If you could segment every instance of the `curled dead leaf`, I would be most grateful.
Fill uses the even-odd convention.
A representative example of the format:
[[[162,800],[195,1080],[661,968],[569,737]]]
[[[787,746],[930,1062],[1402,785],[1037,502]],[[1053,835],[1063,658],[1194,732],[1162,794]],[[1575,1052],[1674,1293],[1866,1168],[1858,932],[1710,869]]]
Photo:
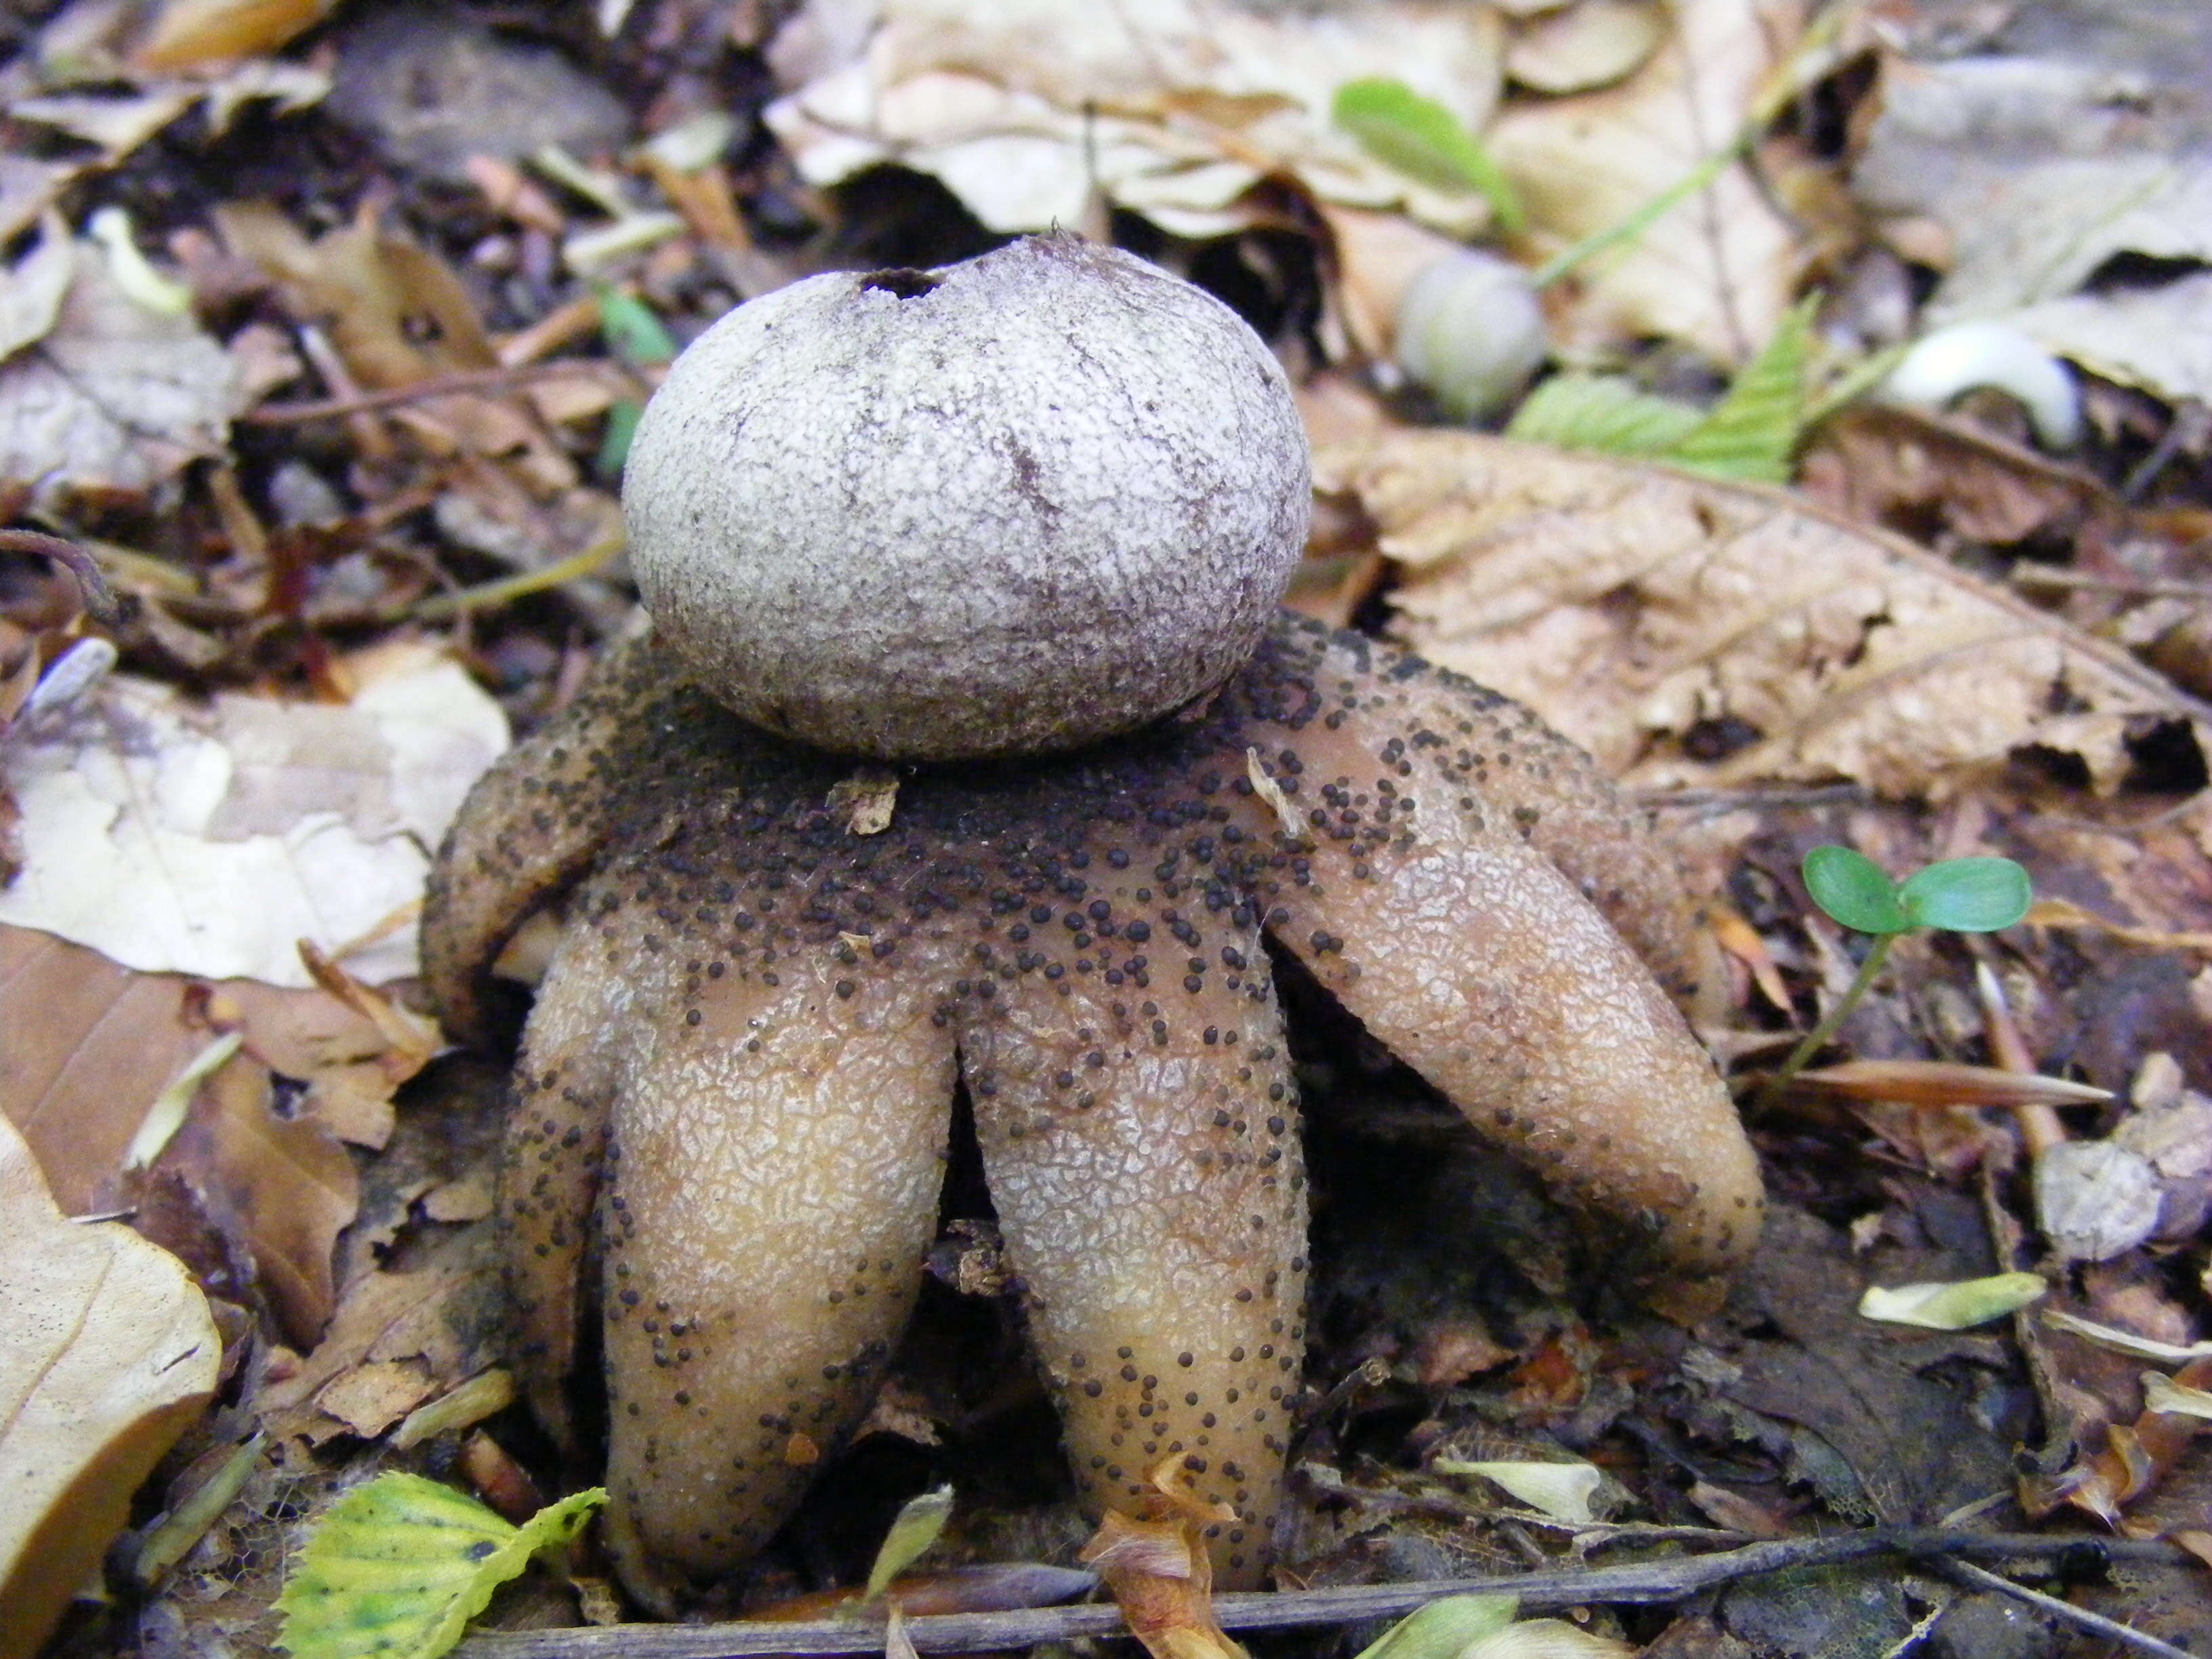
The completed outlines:
[[[94,1571],[107,1545],[124,1526],[133,1492],[213,1394],[222,1348],[204,1299],[179,1261],[118,1224],[76,1224],[56,1207],[27,1146],[12,1126],[0,1120],[0,1211],[8,1219],[0,1238],[0,1304],[10,1311],[0,1343],[0,1488],[8,1497],[0,1519],[0,1659],[25,1659],[37,1650],[72,1596]]]
[[[1530,703],[1614,773],[1639,786],[1739,787],[1756,781],[1856,779],[1887,795],[1934,794],[2027,750],[2074,757],[2100,793],[2121,787],[2144,738],[2177,730],[2212,755],[2212,711],[2119,652],[1899,538],[1848,526],[1802,502],[1768,491],[1466,433],[1401,432],[1321,453],[1315,464],[1319,487],[1353,496],[1379,529],[1379,548],[1403,568],[1395,632],[1425,654]]]

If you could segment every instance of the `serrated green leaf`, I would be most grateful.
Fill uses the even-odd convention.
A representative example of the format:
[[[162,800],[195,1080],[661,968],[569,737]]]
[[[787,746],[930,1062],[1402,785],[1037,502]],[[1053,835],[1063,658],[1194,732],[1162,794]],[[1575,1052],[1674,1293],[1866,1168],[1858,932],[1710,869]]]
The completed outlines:
[[[1898,901],[1915,925],[1960,933],[1991,932],[2011,927],[2023,919],[2033,902],[2032,885],[2025,869],[2012,860],[2000,857],[1978,857],[1942,860],[1916,872],[1898,889]]]
[[[538,1551],[571,1540],[606,1495],[603,1488],[589,1489],[547,1507],[519,1528],[458,1491],[418,1475],[389,1472],[344,1495],[316,1523],[275,1605],[284,1616],[278,1644],[299,1659],[434,1659],[457,1644],[468,1620],[483,1609],[497,1586],[519,1575]]]
[[[1816,847],[1806,855],[1801,870],[1809,895],[1822,911],[1843,925],[1867,934],[1883,935],[1907,932],[1917,924],[1900,902],[1896,885],[1877,865],[1853,849],[1836,845]]]
[[[679,349],[672,336],[651,307],[638,298],[608,284],[597,284],[602,337],[612,353],[634,367],[665,364],[673,361]]]
[[[1699,410],[1689,405],[1641,391],[1623,377],[1563,374],[1542,383],[1524,399],[1504,430],[1506,437],[1629,458],[1663,456],[1704,419]]]
[[[1395,78],[1377,77],[1348,82],[1339,88],[1333,104],[1332,118],[1380,161],[1422,183],[1444,191],[1480,192],[1489,202],[1503,230],[1516,234],[1526,227],[1526,214],[1507,178],[1483,146],[1446,107]]]
[[[1765,349],[1737,374],[1723,399],[1668,451],[1667,459],[1686,469],[1728,480],[1780,483],[1790,478],[1791,458],[1803,430],[1806,410],[1804,386],[1817,296],[1808,298],[1786,315]]]
[[[1504,1627],[1511,1621],[1517,1608],[1517,1598],[1510,1595],[1464,1595],[1443,1597],[1416,1608],[1358,1655],[1356,1659],[1454,1659],[1468,1644]]]
[[[1857,1308],[1861,1317],[1944,1331],[1963,1330],[2001,1318],[2030,1304],[2045,1293],[2047,1284],[2035,1273],[2014,1272],[1963,1281],[1919,1283],[1894,1287],[1869,1287]]]
[[[887,1532],[871,1569],[864,1596],[871,1601],[883,1594],[893,1580],[933,1545],[949,1520],[953,1506],[953,1487],[949,1484],[916,1496],[903,1504]]]

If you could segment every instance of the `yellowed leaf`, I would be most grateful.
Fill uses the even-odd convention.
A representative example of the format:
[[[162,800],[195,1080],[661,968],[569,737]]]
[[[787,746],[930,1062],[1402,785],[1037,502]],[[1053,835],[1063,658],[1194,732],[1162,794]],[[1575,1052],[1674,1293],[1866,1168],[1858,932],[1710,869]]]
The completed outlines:
[[[1530,703],[1614,774],[1640,786],[1735,787],[1761,781],[1854,779],[1896,797],[1940,792],[2027,748],[2075,757],[2100,792],[2118,788],[2133,764],[2132,742],[2179,726],[2212,754],[2212,713],[2124,654],[1899,538],[1852,527],[1787,495],[1462,432],[1396,433],[1316,457],[1320,487],[1352,495],[1378,528],[1380,550],[1404,567],[1395,631],[1422,653]]]
[[[320,21],[332,10],[337,0],[167,0],[156,18],[152,31],[136,55],[138,64],[150,70],[169,70],[275,51]]]
[[[1674,8],[1674,33],[1628,81],[1595,92],[1516,105],[1502,114],[1486,137],[1493,155],[1511,178],[1538,232],[1563,247],[1620,224],[1737,138],[1759,90],[1798,37],[1802,9],[1792,0],[1684,0]],[[1744,362],[1772,336],[1786,308],[1798,259],[1793,230],[1739,165],[1618,250],[1591,262],[1555,319],[1569,340],[1655,335],[1690,343],[1726,365]]]
[[[9,1310],[0,1340],[0,1659],[24,1659],[36,1652],[71,1597],[95,1571],[108,1544],[126,1522],[131,1493],[211,1396],[220,1367],[220,1343],[204,1300],[180,1262],[118,1224],[76,1224],[57,1210],[27,1146],[9,1124],[0,1123],[0,1306]]]
[[[1155,1659],[1245,1659],[1244,1650],[1222,1632],[1212,1608],[1210,1563],[1195,1522],[1178,1513],[1155,1519],[1139,1519],[1109,1510],[1079,1559],[1097,1570],[1133,1633]]]

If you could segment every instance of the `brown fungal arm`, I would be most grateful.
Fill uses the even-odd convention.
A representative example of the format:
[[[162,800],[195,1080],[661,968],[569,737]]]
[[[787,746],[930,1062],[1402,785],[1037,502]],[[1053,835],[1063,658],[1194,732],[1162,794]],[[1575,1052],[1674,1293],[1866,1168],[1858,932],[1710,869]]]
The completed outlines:
[[[565,935],[537,995],[514,1078],[499,1180],[498,1208],[514,1326],[514,1360],[534,1414],[566,1454],[576,1449],[567,1390],[576,1355],[586,1245],[601,1176],[609,1115],[618,1070],[619,1045],[610,1040],[609,1015],[620,997],[596,933],[580,927]]]
[[[1757,1240],[1761,1202],[1756,1161],[1711,1062],[1622,936],[1558,868],[1486,803],[1462,809],[1444,775],[1413,763],[1397,723],[1324,681],[1306,716],[1272,728],[1301,767],[1280,780],[1309,836],[1304,878],[1269,884],[1270,928],[1378,1038],[1449,1095],[1481,1133],[1507,1146],[1565,1195],[1646,1231],[1664,1261],[1680,1272],[1712,1273],[1740,1261]]]
[[[720,977],[690,972],[664,945],[608,966],[632,988],[622,1040],[632,1054],[617,1095],[602,1219],[610,1436],[610,1540],[626,1584],[659,1612],[674,1613],[701,1583],[727,1575],[761,1546],[861,1413],[911,1308],[935,1222],[953,1080],[951,1034],[931,1020],[933,1000],[915,976],[848,968],[826,951],[779,951],[774,968],[732,963]]]
[[[1725,987],[1716,948],[1673,851],[1643,815],[1632,811],[1586,754],[1550,728],[1528,707],[1401,649],[1287,617],[1277,630],[1332,708],[1341,708],[1346,687],[1357,684],[1358,722],[1367,733],[1372,769],[1407,787],[1414,774],[1434,775],[1443,781],[1444,801],[1474,825],[1511,830],[1550,862],[1608,920],[1677,1002],[1704,1017],[1714,1017]]]
[[[568,708],[508,751],[477,782],[451,826],[428,880],[421,927],[422,971],[447,1030],[464,1042],[483,1046],[489,1038],[483,999],[483,979],[507,942],[532,914],[560,896],[585,873],[608,837],[615,797],[629,780],[654,705],[669,694],[650,659],[650,637],[641,635],[611,647]]]
[[[1121,940],[1135,921],[1154,934],[1139,948],[1061,933],[1049,965],[1069,969],[1055,977],[1034,966],[1005,982],[964,1021],[960,1044],[991,1190],[1086,1508],[1135,1510],[1163,1462],[1203,1501],[1229,1503],[1237,1517],[1209,1529],[1215,1574],[1224,1585],[1250,1586],[1265,1566],[1279,1501],[1290,1421],[1284,1401],[1298,1385],[1303,1353],[1306,1210],[1294,1091],[1259,930],[1190,904],[1201,921],[1176,939],[1158,902],[1133,902],[1127,879],[1093,885]],[[1105,983],[1104,962],[1148,953],[1158,969]]]

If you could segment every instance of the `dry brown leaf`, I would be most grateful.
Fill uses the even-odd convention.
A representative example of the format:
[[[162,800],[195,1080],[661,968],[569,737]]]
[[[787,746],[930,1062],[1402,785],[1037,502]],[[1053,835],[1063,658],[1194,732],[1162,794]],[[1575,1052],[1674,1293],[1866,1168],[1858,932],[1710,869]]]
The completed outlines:
[[[319,21],[333,9],[337,0],[167,0],[135,59],[142,68],[155,71],[186,68],[205,63],[274,52]]]
[[[2092,512],[2118,507],[2099,479],[1960,421],[1914,410],[1869,404],[1850,410],[1823,425],[1802,460],[1800,484],[1815,501],[1856,522],[1879,526],[1942,526],[1970,540],[2009,546],[2046,530],[2070,528]]]
[[[2179,726],[2212,755],[2212,713],[2126,656],[1896,538],[1854,528],[1780,493],[1697,479],[1660,469],[1458,432],[1402,433],[1317,456],[1318,484],[1356,497],[1407,577],[1392,595],[1400,636],[1428,656],[1528,702],[1616,775],[1640,786],[1736,787],[1757,781],[1856,780],[1890,796],[1934,793],[2028,748],[2077,758],[2098,791],[2113,791],[2129,775],[2136,740]]]
[[[262,204],[234,203],[216,210],[216,224],[230,252],[258,264],[281,288],[288,310],[301,323],[325,323],[348,372],[363,386],[374,390],[406,386],[436,375],[496,368],[499,356],[464,284],[437,254],[400,233],[386,229],[366,215],[312,241],[275,209]],[[575,469],[519,400],[459,392],[398,407],[391,416],[440,453],[459,449],[489,456],[525,452],[532,476],[550,488],[575,484]]]
[[[336,1299],[332,1261],[337,1235],[355,1218],[359,1204],[359,1179],[350,1156],[327,1128],[308,1118],[282,1118],[274,1109],[271,1079],[262,1066],[230,1065],[216,1073],[202,1089],[191,1115],[155,1169],[179,1170],[201,1198],[203,1206],[227,1234],[242,1239],[288,1340],[301,1347],[313,1343],[328,1322]]]
[[[89,950],[35,930],[0,926],[0,1024],[10,1039],[0,1050],[0,1109],[28,1139],[62,1205],[74,1213],[106,1206],[126,1150],[153,1100],[221,1029],[235,1029],[246,1040],[238,1065],[256,1065],[307,1085],[299,1115],[356,1144],[375,1144],[373,1127],[389,1124],[392,1089],[413,1072],[413,1056],[396,1054],[373,1025],[321,991],[293,991],[244,981],[220,981],[210,989],[183,975],[137,974]]]
[[[2106,1445],[2055,1477],[2023,1476],[2021,1503],[2032,1516],[2046,1514],[2063,1502],[2118,1528],[2125,1529],[2124,1508],[2149,1491],[2177,1463],[2196,1437],[2212,1425],[2212,1421],[2181,1413],[2144,1410],[2131,1425],[2115,1423],[2107,1430]],[[2180,1387],[2202,1389],[2212,1384],[2212,1359],[2197,1359],[2175,1372],[2171,1381]]]
[[[315,1444],[351,1430],[315,1403],[323,1389],[360,1365],[397,1361],[419,1362],[428,1374],[430,1392],[452,1389],[494,1362],[504,1313],[496,1267],[496,1245],[489,1226],[480,1224],[460,1231],[436,1249],[421,1267],[407,1272],[379,1271],[364,1273],[348,1285],[323,1340],[289,1376],[265,1388],[254,1404],[272,1437],[304,1436]]]
[[[1198,1520],[1176,1511],[1153,1519],[1136,1519],[1110,1509],[1078,1559],[1098,1571],[1132,1632],[1155,1659],[1245,1659],[1244,1650],[1223,1633],[1213,1613],[1211,1597],[1211,1568]],[[1213,1520],[1235,1518],[1226,1510]]]
[[[0,1047],[0,1111],[29,1144],[60,1206],[72,1214],[95,1211],[102,1188],[113,1181],[144,1114],[160,1092],[209,1042],[210,1033],[181,1018],[185,981],[180,976],[137,975],[90,950],[34,930],[0,925],[0,1026],[8,1035]]]
[[[1536,232],[1562,247],[1617,226],[1735,140],[1760,88],[1800,34],[1802,9],[1792,0],[1684,0],[1674,8],[1674,34],[1628,82],[1577,96],[1517,104],[1501,114],[1486,139],[1521,193]],[[1741,363],[1771,337],[1786,308],[1799,258],[1795,234],[1741,165],[1727,169],[1711,187],[1663,216],[1632,242],[1585,266],[1554,319],[1567,337],[1603,343],[1652,335],[1690,343],[1722,363]]]
[[[72,1596],[94,1574],[105,1549],[127,1521],[131,1494],[213,1394],[221,1362],[220,1344],[205,1302],[179,1261],[118,1224],[73,1224],[56,1208],[26,1143],[7,1123],[0,1122],[0,1307],[9,1310],[0,1343],[0,1659],[27,1659],[38,1650]]]
[[[315,1396],[317,1408],[362,1438],[377,1438],[429,1396],[434,1387],[420,1359],[373,1361],[341,1374]]]

